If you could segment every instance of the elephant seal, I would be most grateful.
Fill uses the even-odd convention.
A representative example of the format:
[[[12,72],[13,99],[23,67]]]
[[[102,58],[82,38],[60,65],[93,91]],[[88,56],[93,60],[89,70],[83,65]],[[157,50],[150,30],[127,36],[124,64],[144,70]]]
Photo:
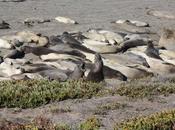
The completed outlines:
[[[9,77],[15,74],[21,74],[25,72],[26,71],[22,68],[18,66],[18,67],[13,66],[15,65],[8,64],[4,62],[0,64],[0,71],[3,75],[1,76],[5,77]]]
[[[122,44],[118,47],[117,52],[124,52],[128,50],[130,48],[136,47],[139,46],[147,45],[147,44],[149,41],[149,39],[130,39],[132,40],[128,40],[122,43],[120,43]]]
[[[14,74],[16,75],[12,75],[11,78],[11,79],[16,80],[29,80],[30,79],[27,75],[23,74]]]
[[[120,72],[128,78],[126,79],[138,79],[143,78],[148,76],[152,76],[153,74],[154,73],[150,72],[148,68],[138,64],[133,66],[128,66],[122,65],[112,60],[108,59],[105,59],[103,60],[105,65],[111,68]]]
[[[81,43],[74,38],[67,32],[63,32],[62,36],[59,38],[66,44],[68,44],[71,48],[80,50],[81,51],[82,51],[95,54],[95,52],[82,45],[82,43]]]
[[[2,39],[0,39],[0,50],[1,48],[4,49],[11,49],[15,47],[6,40]]]
[[[123,81],[127,81],[127,77],[120,72],[109,67],[104,65],[103,70],[104,75],[105,79],[117,79]],[[93,68],[93,64],[91,63],[86,63],[85,67],[86,65],[86,71],[89,71]],[[85,73],[87,74],[89,72]]]
[[[62,82],[67,80],[68,78],[68,76],[64,73],[62,71],[55,69],[51,69],[53,70],[46,70],[38,72],[41,76],[50,80],[56,80]]]
[[[75,67],[73,72],[69,75],[69,79],[76,80],[77,80],[84,77],[85,68],[85,64],[83,61],[82,63],[78,65]]]
[[[25,54],[28,53],[33,53],[33,54],[38,56],[47,55],[51,53],[60,54],[66,54],[70,55],[77,56],[84,58],[86,57],[81,53],[80,52],[75,50],[69,51],[65,51],[61,50],[59,51],[55,51],[51,49],[44,47],[36,47],[24,46],[22,47],[21,48],[21,52],[22,50]]]
[[[162,60],[149,57],[144,53],[139,51],[130,51],[133,53],[141,56],[144,57],[150,66],[150,70],[156,74],[164,75],[167,74],[173,74],[175,71],[175,65],[172,64],[165,61],[162,61]]]
[[[49,38],[46,36],[42,36],[41,34],[37,34],[33,32],[29,31],[20,31],[22,32],[18,32],[17,31],[16,36],[20,37],[20,41],[24,43],[34,43],[38,46],[47,46],[47,45],[49,42]]]
[[[161,35],[159,42],[159,46],[166,48],[168,50],[174,51],[175,49],[175,30],[169,29],[164,28]]]
[[[54,19],[57,20],[59,22],[67,24],[78,24],[78,22],[66,17],[59,16]]]
[[[162,59],[159,55],[159,51],[155,48],[152,42],[148,42],[147,49],[145,51],[146,55],[150,57],[162,60]]]
[[[13,50],[8,54],[5,56],[4,55],[4,59],[7,58],[15,59],[19,58],[23,58],[25,55],[26,54],[22,51],[16,49],[14,50]]]
[[[4,57],[0,56],[0,65],[3,61],[4,62],[3,58]]]
[[[49,19],[35,18],[26,18],[23,23],[25,24],[23,25],[27,25],[31,26],[29,25],[33,26],[35,24],[40,24],[48,22],[51,22],[51,20]]]
[[[63,33],[60,37],[60,38],[64,43],[75,44],[82,44],[80,42],[73,37],[67,32],[63,32]]]
[[[10,29],[10,25],[6,22],[3,20],[1,20],[0,23],[0,29]]]
[[[53,36],[53,35],[49,37],[49,46],[52,45],[53,46],[59,44],[63,44],[62,40],[58,37],[57,36]]]
[[[88,74],[86,78],[87,81],[98,82],[100,82],[104,80],[103,65],[103,61],[100,54],[96,53],[95,56],[95,58],[94,63],[92,68]]]
[[[118,33],[116,33],[111,31],[105,30],[91,29],[89,30],[83,34],[84,36],[92,40],[98,41],[101,42],[108,42],[108,43],[113,45],[115,44],[119,44],[124,41],[123,36]]]
[[[166,11],[150,10],[148,10],[147,13],[147,15],[150,15],[161,18],[174,19],[175,19],[175,15],[173,13]]]
[[[112,23],[116,23],[121,24],[126,23],[139,27],[149,27],[149,24],[145,22],[134,20],[127,20],[121,19],[119,20],[110,22]]]
[[[115,23],[115,25],[113,27],[117,29],[118,29],[132,33],[141,34],[155,34],[152,32],[150,32],[152,31],[147,28],[144,28],[138,27],[134,25],[126,23]]]
[[[118,48],[118,46],[112,45],[111,45],[108,43],[97,41],[88,39],[84,39],[86,40],[83,40],[83,45],[88,48],[94,51],[94,52],[101,53],[113,53],[117,52]]]

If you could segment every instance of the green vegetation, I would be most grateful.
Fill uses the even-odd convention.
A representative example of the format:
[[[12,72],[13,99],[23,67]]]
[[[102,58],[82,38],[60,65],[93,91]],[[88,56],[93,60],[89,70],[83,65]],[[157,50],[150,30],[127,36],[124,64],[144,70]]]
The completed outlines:
[[[157,80],[158,81],[149,81],[149,79],[143,80],[134,80],[127,83],[125,83],[121,84],[121,86],[113,91],[113,93],[118,94],[121,96],[126,96],[132,98],[146,98],[144,97],[151,98],[153,96],[161,95],[165,95],[165,96],[170,94],[175,93],[175,82],[169,79],[170,80],[165,80],[165,82]]]
[[[56,81],[40,80],[28,80],[26,81],[1,81],[0,84],[0,107],[11,107],[28,108],[40,106],[54,101],[59,101],[67,99],[82,98],[90,98],[95,95],[102,89],[102,85],[100,84],[89,82],[81,81],[83,80],[77,81],[73,81],[65,82],[61,83]]]
[[[52,123],[49,119],[45,118],[46,117],[38,116],[40,117],[36,117],[31,123],[23,125],[15,123],[9,122],[4,120],[2,125],[0,127],[0,129],[5,130],[73,130],[71,127],[65,124],[56,124],[56,125]],[[93,116],[93,117],[88,118],[87,120],[82,123],[75,129],[74,130],[99,130],[100,124],[99,118],[98,120],[97,118]],[[1,124],[2,122],[3,121],[0,121]]]
[[[99,129],[101,124],[99,119],[98,119],[94,116],[89,118],[84,122],[82,124],[81,122],[79,130],[98,130]]]
[[[149,116],[136,118],[131,120],[126,121],[120,124],[116,124],[114,128],[114,130],[174,130],[175,128],[175,110],[170,110],[172,111],[167,111],[154,114],[153,114]]]
[[[3,130],[71,130],[71,129],[68,125],[64,124],[59,124],[55,125],[48,119],[44,117],[40,116],[38,117],[36,117],[31,123],[27,124],[23,124],[13,123],[5,120],[1,121],[0,122],[1,124],[0,129]]]

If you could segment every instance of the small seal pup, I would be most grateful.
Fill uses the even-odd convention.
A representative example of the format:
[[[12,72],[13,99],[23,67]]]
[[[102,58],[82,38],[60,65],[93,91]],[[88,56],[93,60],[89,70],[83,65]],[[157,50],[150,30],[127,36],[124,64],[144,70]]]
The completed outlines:
[[[150,57],[162,60],[162,59],[159,55],[159,51],[155,48],[152,42],[150,42],[152,41],[148,42],[147,49],[145,50],[145,54]]]
[[[95,56],[94,64],[92,68],[88,74],[86,78],[87,81],[98,82],[100,82],[104,80],[103,65],[103,61],[100,54],[96,53]]]

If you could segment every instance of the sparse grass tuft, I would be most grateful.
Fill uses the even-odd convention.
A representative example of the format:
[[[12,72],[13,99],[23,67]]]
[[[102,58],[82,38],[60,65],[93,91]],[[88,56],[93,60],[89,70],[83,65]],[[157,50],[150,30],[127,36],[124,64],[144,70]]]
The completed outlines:
[[[0,107],[11,107],[28,108],[32,108],[46,104],[55,101],[59,101],[68,99],[83,98],[90,98],[95,95],[103,88],[101,84],[94,83],[90,82],[86,82],[81,80],[77,81],[70,81],[61,83],[56,81],[40,80],[28,80],[26,81],[1,81],[0,84]]]
[[[166,111],[150,115],[150,116],[141,117],[130,120],[128,120],[122,123],[118,124],[115,125],[114,130],[174,130],[175,128],[175,110],[170,110],[172,111]]]
[[[94,114],[100,115],[104,115],[107,114],[108,111],[113,110],[122,109],[128,106],[126,105],[128,104],[123,104],[116,102],[112,102],[114,103],[106,103],[108,104],[98,106],[95,110]]]
[[[84,122],[82,124],[81,122],[79,130],[99,130],[101,124],[99,119],[98,119],[94,116],[89,118]]]
[[[63,124],[59,124],[55,125],[51,122],[52,121],[42,116],[38,116],[40,117],[36,117],[31,123],[27,124],[23,124],[13,123],[5,120],[2,122],[1,120],[0,129],[1,130],[71,130],[71,128],[67,125]]]
[[[66,106],[64,106],[64,108],[57,106],[51,106],[49,109],[50,112],[54,114],[63,113],[71,112],[71,111],[70,107]]]

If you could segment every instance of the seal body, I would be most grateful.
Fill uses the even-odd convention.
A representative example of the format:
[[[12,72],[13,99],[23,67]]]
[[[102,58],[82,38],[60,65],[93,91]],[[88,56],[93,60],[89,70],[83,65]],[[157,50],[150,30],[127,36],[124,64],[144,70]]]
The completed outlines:
[[[155,48],[152,42],[148,42],[147,49],[145,51],[146,55],[150,57],[162,60],[162,59],[159,55],[159,51]]]
[[[100,54],[96,53],[95,56],[95,60],[94,64],[92,68],[88,74],[86,79],[89,81],[96,82],[100,82],[104,80],[103,66],[103,62],[101,57]]]

